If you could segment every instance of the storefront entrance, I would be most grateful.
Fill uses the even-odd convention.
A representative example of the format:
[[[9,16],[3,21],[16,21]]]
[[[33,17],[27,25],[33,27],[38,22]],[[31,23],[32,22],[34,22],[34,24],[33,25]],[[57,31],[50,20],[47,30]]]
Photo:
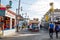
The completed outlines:
[[[6,30],[10,29],[10,18],[9,17],[5,17],[4,24],[4,30]]]
[[[2,16],[0,16],[0,38],[3,34],[4,24],[4,17]]]

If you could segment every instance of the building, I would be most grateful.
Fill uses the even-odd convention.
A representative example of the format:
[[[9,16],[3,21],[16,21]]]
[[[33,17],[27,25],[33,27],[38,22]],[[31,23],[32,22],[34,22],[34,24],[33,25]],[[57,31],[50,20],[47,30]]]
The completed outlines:
[[[3,36],[8,36],[6,35],[14,34],[16,30],[15,28],[16,26],[16,13],[15,13],[12,11],[8,9],[2,5],[0,3],[0,26],[1,30],[0,33],[2,31]]]
[[[44,26],[45,28],[45,26],[48,27],[47,23],[48,25],[50,21],[51,23],[51,17],[53,21],[53,22],[57,22],[60,21],[60,9],[54,9],[54,12],[51,13],[50,10],[47,11],[42,20],[43,20],[42,23]],[[46,22],[46,17],[45,19],[46,15],[48,15],[47,18],[48,18]]]
[[[48,15],[49,19],[48,21],[50,22],[51,20],[51,18],[54,18],[52,20],[54,21],[52,22],[60,21],[60,9],[54,9],[54,12],[52,13],[51,14],[49,10],[45,15]],[[52,15],[53,17],[51,17]]]

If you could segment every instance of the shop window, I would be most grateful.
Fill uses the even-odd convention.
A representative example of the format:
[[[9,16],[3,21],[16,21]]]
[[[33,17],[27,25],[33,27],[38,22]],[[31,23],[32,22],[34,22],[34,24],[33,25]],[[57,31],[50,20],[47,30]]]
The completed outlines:
[[[12,29],[16,28],[15,27],[15,21],[16,20],[12,19]]]
[[[9,17],[5,17],[5,21],[4,30],[6,30],[10,29],[10,18]]]

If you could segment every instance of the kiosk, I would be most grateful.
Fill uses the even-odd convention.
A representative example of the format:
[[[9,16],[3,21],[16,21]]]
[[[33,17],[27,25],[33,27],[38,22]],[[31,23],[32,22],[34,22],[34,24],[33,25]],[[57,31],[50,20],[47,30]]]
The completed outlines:
[[[38,27],[39,21],[33,20],[31,21],[29,21],[29,26],[28,30],[29,30],[33,32],[38,32],[39,30],[39,25]]]

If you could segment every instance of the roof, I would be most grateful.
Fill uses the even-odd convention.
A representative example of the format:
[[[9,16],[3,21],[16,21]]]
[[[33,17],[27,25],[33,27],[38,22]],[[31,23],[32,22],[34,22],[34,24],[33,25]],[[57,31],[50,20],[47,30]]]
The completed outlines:
[[[17,18],[18,16],[21,20],[23,17],[21,15],[17,15]]]
[[[60,12],[60,9],[55,9],[54,12]]]
[[[54,12],[60,12],[60,9],[54,9]],[[44,16],[49,14],[50,13],[49,9]]]
[[[60,9],[54,9],[54,12],[60,12]],[[47,13],[51,12],[49,11],[49,9]]]
[[[0,4],[0,7],[2,7],[4,10],[5,8],[7,12],[12,13],[10,14],[16,15],[16,13],[8,9],[7,10],[6,7],[4,5]],[[0,9],[1,9],[1,8],[0,8]]]
[[[30,19],[29,24],[34,23],[38,23],[40,22],[35,20],[31,20]]]
[[[16,15],[16,13],[10,10],[7,10],[8,12],[14,15]]]

